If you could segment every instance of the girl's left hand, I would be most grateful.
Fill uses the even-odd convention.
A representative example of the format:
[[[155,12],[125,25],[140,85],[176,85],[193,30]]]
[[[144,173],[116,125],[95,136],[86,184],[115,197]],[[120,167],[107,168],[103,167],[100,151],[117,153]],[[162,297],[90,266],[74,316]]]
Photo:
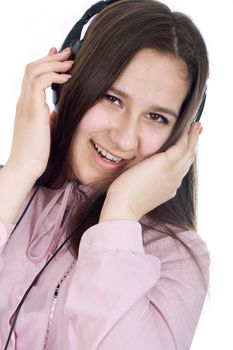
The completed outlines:
[[[100,221],[119,219],[133,219],[138,220],[147,213],[158,206],[167,201],[175,196],[179,187],[181,186],[182,180],[187,173],[195,158],[198,136],[202,131],[201,123],[197,122],[192,127],[188,127],[176,144],[170,147],[167,151],[153,155],[128,169],[119,176],[114,181],[110,186],[107,193],[104,205],[101,212]]]

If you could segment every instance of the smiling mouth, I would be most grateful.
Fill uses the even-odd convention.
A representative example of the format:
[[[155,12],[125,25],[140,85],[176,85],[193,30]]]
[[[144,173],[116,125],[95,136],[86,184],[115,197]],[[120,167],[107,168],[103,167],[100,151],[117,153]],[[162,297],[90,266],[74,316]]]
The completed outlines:
[[[98,145],[91,140],[91,142],[95,150],[101,158],[102,158],[106,161],[113,164],[118,164],[123,162],[124,160],[109,154],[106,150],[105,152],[107,152],[109,156],[108,158],[106,153],[106,157],[101,151],[100,148],[104,150],[105,149],[100,146],[98,148]]]

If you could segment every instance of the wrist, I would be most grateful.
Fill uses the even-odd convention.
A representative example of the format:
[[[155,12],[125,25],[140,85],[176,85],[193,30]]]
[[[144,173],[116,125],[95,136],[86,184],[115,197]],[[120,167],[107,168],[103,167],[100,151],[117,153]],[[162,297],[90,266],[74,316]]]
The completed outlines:
[[[128,206],[124,204],[123,200],[117,200],[110,197],[106,197],[100,216],[99,221],[99,223],[106,221],[119,220],[128,220],[139,221],[139,220],[135,214],[130,210]]]

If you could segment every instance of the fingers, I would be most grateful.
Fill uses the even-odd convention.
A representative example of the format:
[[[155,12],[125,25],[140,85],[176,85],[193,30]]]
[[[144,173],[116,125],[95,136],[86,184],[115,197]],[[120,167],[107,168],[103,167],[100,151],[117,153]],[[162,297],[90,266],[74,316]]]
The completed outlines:
[[[188,144],[187,151],[186,153],[188,157],[194,160],[194,159],[196,152],[198,140],[198,138],[203,129],[200,122],[196,122],[198,123],[194,123],[194,124],[191,128],[191,129],[188,134]]]
[[[73,60],[67,60],[67,58],[69,58],[71,51],[69,47],[65,49],[59,53],[57,53],[57,49],[53,47],[49,50],[49,52],[48,56],[39,59],[33,62],[27,64],[25,71],[26,75],[30,78],[32,79],[37,77],[41,75],[52,71],[55,72],[63,72],[67,71],[71,69],[74,62]]]
[[[203,129],[200,122],[196,123],[194,123],[191,127],[187,132],[188,132],[187,141],[188,139],[187,147],[179,163],[179,166],[183,177],[187,174],[189,170],[195,159],[197,148],[198,142],[198,138]]]
[[[28,78],[33,79],[38,77],[42,75],[53,71],[54,72],[65,72],[71,69],[74,62],[75,61],[68,61],[62,62],[52,61],[50,62],[46,62],[38,64],[28,64],[25,72]]]
[[[42,75],[38,78],[32,81],[31,86],[31,90],[32,94],[31,99],[32,103],[36,106],[41,105],[43,105],[45,101],[45,95],[44,93],[45,89],[46,89],[52,85],[52,83],[62,84],[69,80],[71,77],[70,75],[66,74],[59,75],[59,74],[52,72],[45,74]]]
[[[26,67],[24,76],[23,81],[21,95],[19,102],[20,103],[22,99],[29,104],[32,103],[36,108],[44,106],[46,102],[45,95],[45,89],[49,88],[53,83],[62,84],[68,81],[71,77],[71,75],[65,73],[71,69],[73,65],[74,61],[65,61],[69,56],[71,51],[69,48],[57,54],[57,49],[53,47],[49,51],[48,56],[47,56],[36,61],[28,64]]]
[[[177,164],[181,159],[184,155],[187,149],[188,145],[188,129],[186,128],[183,133],[175,144],[172,146],[165,152],[168,158],[172,163]]]
[[[189,126],[185,129],[182,135],[175,145],[171,147],[166,151],[168,159],[174,164],[176,164],[180,163],[180,167],[185,167],[186,164],[189,168],[193,162],[195,157],[198,139],[198,135],[199,136],[203,129],[200,122],[196,122],[198,123],[194,123],[191,127]]]
[[[46,62],[50,62],[56,60],[62,61],[66,60],[70,57],[71,53],[71,49],[70,48],[66,48],[60,52],[57,53],[57,49],[53,47],[49,50],[49,54],[48,55],[37,60],[31,63],[32,64],[36,64]]]

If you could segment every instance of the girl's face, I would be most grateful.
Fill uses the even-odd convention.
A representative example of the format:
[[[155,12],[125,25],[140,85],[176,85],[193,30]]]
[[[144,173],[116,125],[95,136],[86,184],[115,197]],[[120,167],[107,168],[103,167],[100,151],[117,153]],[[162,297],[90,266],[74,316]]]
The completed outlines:
[[[96,188],[107,181],[110,177],[115,178],[128,168],[156,153],[169,137],[178,117],[181,106],[188,91],[189,85],[188,73],[186,64],[181,60],[153,49],[146,48],[139,51],[115,81],[104,97],[88,110],[80,122],[72,141],[70,157],[70,172],[68,178],[72,180],[77,179],[83,184]],[[107,160],[104,156],[108,156],[112,160]],[[92,183],[99,180],[103,180],[98,183]]]

